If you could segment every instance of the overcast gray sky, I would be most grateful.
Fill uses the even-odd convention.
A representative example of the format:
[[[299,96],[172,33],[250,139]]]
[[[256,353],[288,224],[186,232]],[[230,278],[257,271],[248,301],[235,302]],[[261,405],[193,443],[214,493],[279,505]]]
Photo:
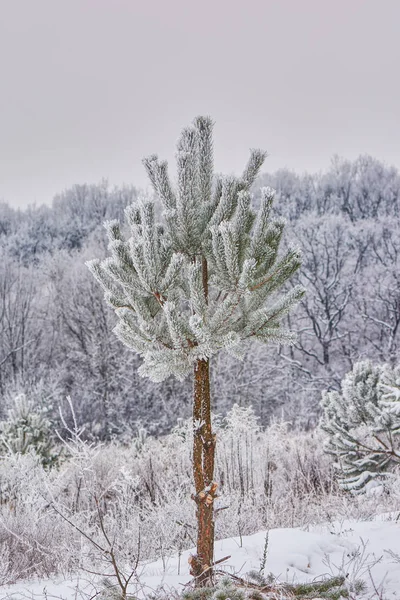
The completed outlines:
[[[107,176],[111,183],[146,184],[141,157],[154,152],[172,162],[178,131],[198,114],[210,114],[216,123],[215,131],[216,169],[225,172],[240,172],[251,147],[261,147],[269,151],[266,168],[271,171],[281,167],[312,171],[327,168],[334,152],[351,159],[364,152],[400,167],[400,0],[0,0],[0,199],[17,206],[50,201],[56,193],[75,183],[96,182]]]

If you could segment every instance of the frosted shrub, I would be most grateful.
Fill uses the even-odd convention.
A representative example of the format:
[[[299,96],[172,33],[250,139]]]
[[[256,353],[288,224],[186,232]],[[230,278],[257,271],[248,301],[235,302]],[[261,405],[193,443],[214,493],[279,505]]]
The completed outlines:
[[[324,392],[322,405],[324,412],[321,426],[329,435],[325,450],[336,458],[336,466],[340,473],[340,484],[345,490],[359,491],[373,486],[388,479],[400,463],[400,366],[393,368],[388,365],[376,366],[368,362],[361,362],[356,364],[351,372],[347,374],[342,383],[342,392]]]
[[[291,433],[289,424],[283,422],[271,425],[266,430],[262,430],[252,407],[242,408],[234,406],[224,421],[226,425],[220,432],[224,443],[218,454],[218,464],[221,470],[225,470],[224,477],[225,487],[232,491],[242,491],[242,495],[256,489],[262,490],[267,497],[275,496],[277,492],[281,493],[283,488],[300,497],[312,493],[327,492],[332,489],[331,467],[329,459],[322,452],[322,434],[317,431],[308,434],[298,433]]]
[[[19,454],[25,454],[30,451],[34,451],[40,458],[43,465],[48,466],[52,466],[58,460],[58,454],[55,448],[51,425],[50,421],[46,418],[45,414],[36,407],[33,402],[28,400],[24,394],[17,396],[12,407],[8,412],[7,419],[0,423],[0,452],[4,453]]]
[[[113,571],[100,548],[108,549],[102,526],[109,538],[115,540],[114,549],[118,564],[127,577],[138,561],[161,558],[167,566],[167,557],[195,547],[196,533],[191,497],[191,446],[193,433],[189,423],[182,420],[171,434],[160,438],[140,434],[129,445],[88,443],[72,432],[67,439],[63,462],[51,470],[45,468],[34,454],[3,456],[0,460],[0,541],[2,578],[7,582],[36,575],[45,576],[58,572],[68,573],[80,568],[106,573],[105,566],[112,582]],[[390,495],[354,497],[342,493],[335,483],[330,456],[323,451],[323,432],[308,433],[291,431],[287,424],[278,423],[264,430],[259,425],[251,408],[235,407],[225,419],[216,419],[219,443],[216,459],[216,473],[222,483],[216,505],[216,538],[237,537],[239,543],[246,544],[242,537],[263,529],[305,525],[334,519],[341,515],[351,518],[366,518],[376,513],[396,510],[400,497],[400,483],[391,482]]]
[[[252,406],[246,407],[242,407],[235,404],[225,417],[224,421],[225,427],[225,431],[228,431],[237,436],[241,434],[257,434],[260,430],[259,420]]]
[[[37,576],[46,578],[56,574],[69,572],[76,563],[74,559],[79,552],[79,540],[76,535],[75,538],[66,526],[46,513],[43,505],[33,503],[26,506],[19,506],[15,512],[11,512],[8,508],[2,507],[0,514],[0,568],[1,580],[3,584],[11,584],[20,579],[25,579]],[[42,518],[37,518],[39,513]]]
[[[32,499],[36,502],[40,495],[41,484],[43,476],[43,468],[41,464],[40,457],[33,452],[25,454],[11,454],[0,457],[0,505],[8,504],[9,508],[14,510],[28,498]]]
[[[38,456],[31,452],[26,454],[11,454],[0,459],[0,566],[1,580],[5,585],[35,575],[46,577],[68,568],[71,562],[74,545],[70,531],[49,512],[48,502],[44,496],[45,486],[52,486],[54,471],[45,470]]]

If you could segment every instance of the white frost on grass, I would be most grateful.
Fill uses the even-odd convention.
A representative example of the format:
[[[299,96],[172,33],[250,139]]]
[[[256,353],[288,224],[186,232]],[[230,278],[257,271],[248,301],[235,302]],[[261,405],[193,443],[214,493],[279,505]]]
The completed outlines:
[[[347,581],[364,580],[368,588],[365,598],[371,598],[376,591],[383,588],[385,600],[398,598],[400,591],[400,564],[387,551],[400,555],[400,524],[395,515],[386,514],[369,521],[339,521],[303,528],[270,530],[268,537],[268,551],[264,574],[272,572],[280,582],[296,583],[307,582],[334,575],[347,575]],[[61,598],[65,600],[88,599],[101,589],[98,581],[83,574],[80,580],[45,580],[20,583],[0,590],[0,598],[6,600]],[[181,590],[190,579],[187,560],[192,551],[188,550],[179,555],[140,565],[141,592],[132,585],[131,592],[143,598],[162,585],[165,590],[173,588]],[[250,536],[223,539],[215,543],[216,560],[231,555],[230,559],[223,563],[226,571],[243,576],[251,570],[259,570],[263,555],[266,532],[262,531]]]

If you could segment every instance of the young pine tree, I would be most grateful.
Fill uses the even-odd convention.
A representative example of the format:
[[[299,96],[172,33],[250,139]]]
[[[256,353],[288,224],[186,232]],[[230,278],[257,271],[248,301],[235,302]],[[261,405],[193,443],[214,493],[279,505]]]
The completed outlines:
[[[328,435],[325,445],[326,452],[334,456],[339,475],[339,483],[344,489],[355,492],[364,491],[367,484],[383,480],[400,465],[400,366],[394,367],[387,365],[373,365],[369,360],[354,364],[353,370],[344,377],[341,393],[333,391],[323,393],[322,403],[323,413],[321,425]]]
[[[167,173],[167,164],[153,155],[143,161],[155,193],[155,200],[143,197],[125,211],[131,237],[125,238],[117,221],[106,222],[111,256],[106,259],[89,261],[88,267],[104,289],[106,299],[120,318],[115,330],[120,339],[144,359],[138,373],[155,381],[161,381],[172,375],[182,380],[192,371],[194,383],[193,414],[193,469],[198,530],[196,556],[192,557],[191,571],[201,586],[211,578],[213,559],[214,530],[213,507],[217,486],[214,480],[214,458],[216,441],[211,422],[210,359],[221,350],[226,350],[239,359],[243,358],[247,345],[254,340],[261,342],[291,343],[295,335],[281,327],[281,320],[305,293],[300,286],[278,296],[280,289],[300,266],[300,252],[294,248],[277,257],[284,226],[283,220],[270,218],[274,191],[264,188],[257,216],[251,206],[250,189],[267,154],[253,149],[242,177],[213,175],[212,121],[207,117],[197,117],[192,126],[183,129],[177,145],[177,184],[173,188]],[[162,222],[155,221],[155,201],[160,203]]]
[[[29,401],[23,393],[15,398],[13,407],[9,409],[7,419],[0,423],[0,453],[21,454],[25,454],[32,450],[38,455],[42,464],[47,467],[50,467],[57,463],[59,455],[55,447],[50,421],[46,418],[45,414],[36,407],[33,402]]]

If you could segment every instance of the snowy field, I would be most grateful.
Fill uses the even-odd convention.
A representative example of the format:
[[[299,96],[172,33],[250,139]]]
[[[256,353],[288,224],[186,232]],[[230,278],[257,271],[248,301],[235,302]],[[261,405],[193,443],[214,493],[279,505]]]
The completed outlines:
[[[308,582],[330,576],[345,575],[350,588],[360,578],[367,585],[363,593],[350,593],[350,598],[358,598],[391,600],[400,597],[400,521],[397,514],[384,514],[371,521],[358,521],[346,520],[304,528],[273,529],[268,532],[268,548],[264,574],[272,573],[281,582],[295,583]],[[65,600],[92,599],[101,589],[100,578],[83,572],[78,578],[26,581],[0,590],[1,600],[43,599],[58,598]],[[190,579],[187,560],[191,551],[186,551],[179,555],[141,565],[138,571],[139,583],[132,585],[131,592],[141,598],[145,598],[161,586],[168,597],[174,597],[174,590],[182,591]],[[230,556],[223,564],[226,571],[244,577],[248,571],[260,569],[265,545],[266,532],[262,531],[250,536],[230,538],[218,541],[215,548],[217,560]]]
[[[160,587],[161,591],[156,600],[176,599],[173,589],[182,592],[189,581],[188,558],[195,539],[194,507],[191,498],[190,461],[191,433],[189,422],[182,424],[169,435],[158,439],[148,436],[139,446],[134,438],[129,448],[116,444],[94,445],[77,438],[68,445],[68,454],[57,469],[45,470],[33,454],[3,457],[0,473],[5,501],[0,510],[0,576],[0,599],[11,599],[116,600],[116,596],[102,594],[105,575],[110,575],[109,540],[113,540],[119,567],[139,564],[129,590],[136,598],[148,598]],[[264,575],[271,573],[281,583],[302,583],[329,577],[344,576],[349,587],[361,579],[367,587],[364,594],[352,592],[351,600],[359,598],[389,600],[400,596],[400,521],[399,517],[400,481],[397,471],[381,484],[371,480],[361,495],[341,491],[336,484],[330,457],[323,450],[323,431],[294,432],[281,423],[260,430],[252,410],[235,407],[218,427],[219,443],[216,465],[216,479],[221,482],[221,496],[217,501],[215,557],[217,561],[229,557],[218,566],[242,578],[251,570],[260,571],[263,563],[266,536],[269,529]]]

